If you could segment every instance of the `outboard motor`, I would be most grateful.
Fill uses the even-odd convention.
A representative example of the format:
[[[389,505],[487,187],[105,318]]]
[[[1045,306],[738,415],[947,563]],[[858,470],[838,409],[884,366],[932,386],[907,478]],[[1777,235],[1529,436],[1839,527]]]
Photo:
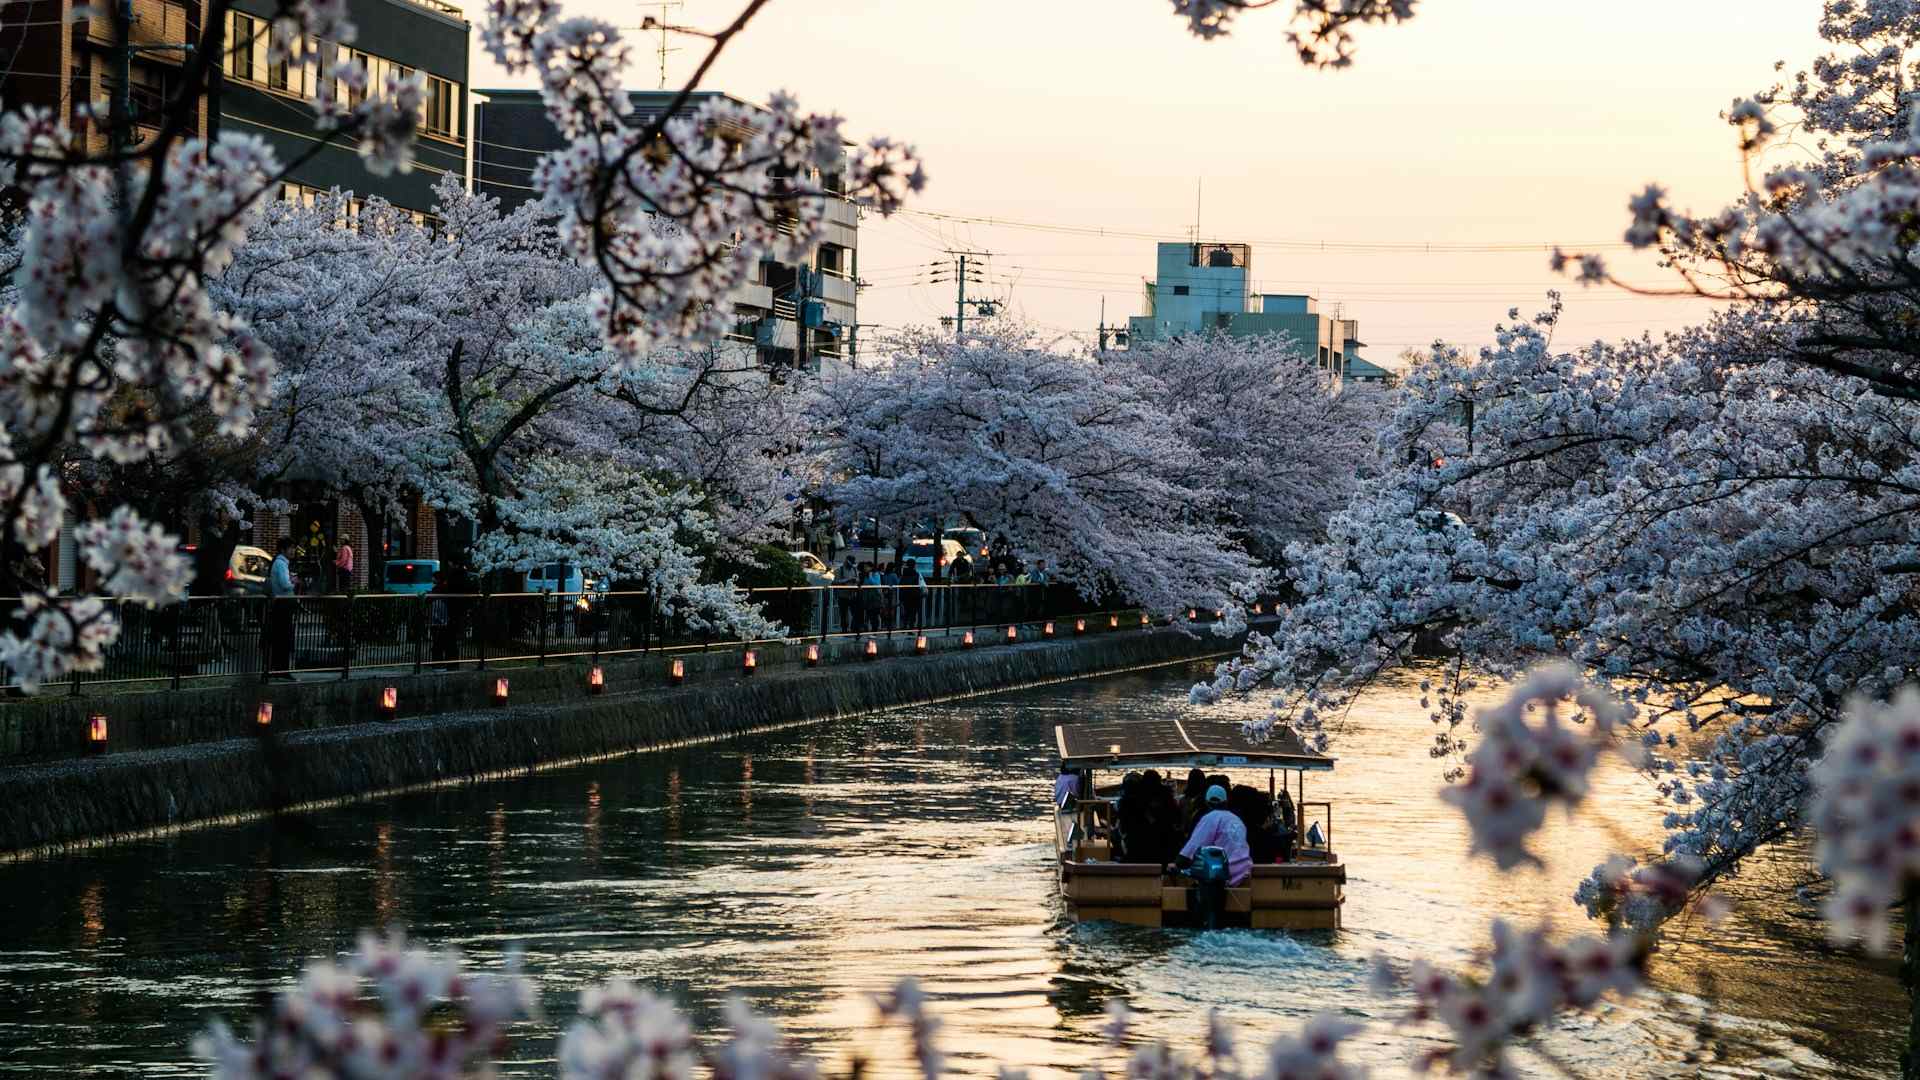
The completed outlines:
[[[1205,927],[1210,930],[1217,928],[1224,910],[1229,873],[1226,851],[1219,846],[1207,846],[1199,849],[1187,872],[1196,884],[1197,900],[1205,921]]]

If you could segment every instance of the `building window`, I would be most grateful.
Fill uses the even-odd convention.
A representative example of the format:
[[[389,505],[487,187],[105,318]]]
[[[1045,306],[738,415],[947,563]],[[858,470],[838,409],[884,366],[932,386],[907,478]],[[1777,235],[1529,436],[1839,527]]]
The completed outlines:
[[[1189,286],[1185,285],[1175,285],[1172,287],[1173,295],[1180,296],[1185,296],[1189,295]]]
[[[831,244],[822,244],[819,249],[818,268],[822,273],[844,278],[848,271],[847,250],[842,246]]]
[[[423,99],[421,123],[425,133],[446,138],[459,138],[458,91],[455,83],[429,74],[426,78],[426,91]]]
[[[265,20],[239,12],[229,11],[225,28],[227,47],[224,71],[229,78],[255,83],[265,82],[268,45],[268,26]]]

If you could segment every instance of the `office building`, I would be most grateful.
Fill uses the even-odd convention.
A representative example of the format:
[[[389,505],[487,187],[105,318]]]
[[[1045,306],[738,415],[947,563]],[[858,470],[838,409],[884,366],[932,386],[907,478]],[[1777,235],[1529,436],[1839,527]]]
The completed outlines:
[[[427,86],[413,171],[382,177],[367,172],[351,139],[316,148],[323,136],[313,126],[317,73],[298,64],[270,61],[268,27],[276,9],[271,0],[238,0],[224,18],[225,55],[216,89],[200,100],[196,136],[230,130],[256,133],[272,145],[283,165],[297,162],[279,194],[308,199],[336,186],[361,198],[375,194],[422,217],[431,211],[433,186],[448,172],[465,181],[469,25],[459,9],[438,0],[345,0],[359,38],[343,55],[366,67],[369,87],[381,86],[388,72],[425,74]],[[0,6],[0,101],[9,108],[32,104],[54,110],[87,137],[90,150],[105,151],[109,135],[106,122],[90,119],[81,106],[111,100],[119,85],[120,51],[114,19],[103,14],[74,18],[80,0],[24,0]],[[179,92],[185,48],[201,40],[204,3],[175,0],[131,0],[126,101],[138,141],[151,136],[166,105]],[[295,43],[296,55],[315,55],[321,43],[307,38]]]

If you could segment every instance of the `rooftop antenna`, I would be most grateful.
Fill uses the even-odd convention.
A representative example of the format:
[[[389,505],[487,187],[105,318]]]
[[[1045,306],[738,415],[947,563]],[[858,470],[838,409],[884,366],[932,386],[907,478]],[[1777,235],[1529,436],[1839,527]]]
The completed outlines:
[[[1203,185],[1203,178],[1196,178],[1196,202],[1195,219],[1193,227],[1193,241],[1197,246],[1201,233],[1201,216]]]
[[[677,8],[686,6],[684,0],[646,0],[643,6],[650,8],[658,8],[660,13],[657,19],[652,15],[644,16],[641,30],[658,29],[661,38],[657,48],[659,71],[659,89],[663,90],[667,89],[667,57],[669,53],[681,50],[669,46],[669,34],[670,28],[667,17],[669,8]]]

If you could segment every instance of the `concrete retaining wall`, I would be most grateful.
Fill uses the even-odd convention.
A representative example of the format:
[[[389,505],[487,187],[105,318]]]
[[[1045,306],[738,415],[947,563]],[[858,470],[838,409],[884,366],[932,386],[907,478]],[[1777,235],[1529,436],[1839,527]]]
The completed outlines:
[[[298,696],[297,723],[283,725],[276,706],[274,734],[123,750],[116,726],[109,754],[0,767],[0,858],[29,855],[161,829],[320,806],[436,784],[515,774],[539,768],[1022,686],[1222,654],[1236,643],[1159,628],[962,650],[956,637],[934,655],[801,668],[797,647],[786,669],[739,677],[739,652],[709,654],[685,686],[666,689],[662,657],[607,665],[609,693],[587,697],[580,667],[510,671],[513,706],[475,708],[495,673],[471,673],[403,682],[403,711],[459,701],[458,710],[368,723],[380,681],[343,680],[317,697]],[[148,738],[173,739],[196,731],[245,729],[259,695],[257,686],[210,692],[223,715],[182,721],[146,732]],[[317,726],[336,694],[343,695],[346,722]],[[911,651],[913,638],[901,638],[893,647]]]
[[[39,697],[0,701],[0,766],[78,756],[86,753],[89,714],[107,715],[111,747],[116,751],[159,748],[223,740],[252,733],[259,703],[273,703],[273,728],[289,732],[383,720],[378,707],[382,687],[397,687],[400,717],[424,716],[487,707],[496,677],[508,677],[513,704],[562,704],[584,698],[588,657],[550,660],[545,666],[522,663],[413,674],[410,666],[382,671],[356,670],[350,679],[307,674],[298,682],[261,682],[256,678],[233,678],[168,690],[158,685],[149,690],[68,697],[55,686]],[[744,646],[733,644],[713,648],[602,658],[610,689],[664,687],[670,658],[683,659],[689,681],[738,677]],[[754,646],[763,674],[802,666],[806,646],[759,642]],[[867,638],[835,638],[822,644],[823,663],[830,665],[860,660]],[[912,653],[915,636],[906,633],[872,638],[881,658]],[[962,631],[928,633],[931,653],[960,649]],[[1005,627],[991,626],[977,630],[980,651],[1001,647]],[[1041,624],[1021,625],[1021,641],[1040,637]],[[1090,620],[1089,638],[1107,634],[1104,620]],[[1072,621],[1055,623],[1061,637],[1071,636]]]

